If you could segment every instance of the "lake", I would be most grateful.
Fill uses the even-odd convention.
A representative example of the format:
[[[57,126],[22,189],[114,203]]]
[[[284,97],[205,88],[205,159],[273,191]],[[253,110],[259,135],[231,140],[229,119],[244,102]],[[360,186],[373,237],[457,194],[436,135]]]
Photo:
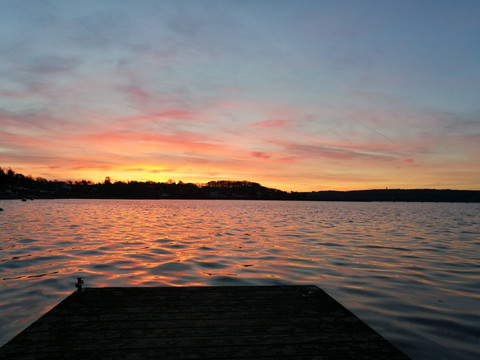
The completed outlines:
[[[480,204],[450,203],[383,203],[196,200],[38,200],[23,202],[19,200],[0,200],[0,271],[0,346],[75,290],[76,277],[84,277],[86,287],[111,286],[154,286],[315,284],[335,298],[413,359],[480,359]]]

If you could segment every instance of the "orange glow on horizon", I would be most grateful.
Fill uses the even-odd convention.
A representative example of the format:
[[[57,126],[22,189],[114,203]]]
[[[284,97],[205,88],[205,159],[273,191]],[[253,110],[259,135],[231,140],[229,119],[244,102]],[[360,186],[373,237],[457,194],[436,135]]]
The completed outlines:
[[[27,167],[11,167],[15,172],[28,176],[46,178],[47,180],[74,181],[86,180],[95,183],[103,183],[108,176],[112,182],[127,182],[134,181],[145,182],[149,181],[163,183],[172,180],[176,182],[191,183],[199,185],[221,180],[256,182],[263,186],[289,192],[291,191],[302,192],[332,190],[343,191],[393,188],[406,189],[433,188],[439,189],[480,190],[479,186],[470,186],[466,183],[459,183],[452,186],[446,187],[439,183],[433,183],[432,179],[412,174],[411,182],[405,182],[400,178],[392,182],[392,171],[386,171],[383,175],[373,168],[370,172],[363,169],[358,170],[357,180],[352,180],[355,176],[355,171],[345,174],[326,171],[324,175],[319,174],[314,177],[299,180],[294,174],[286,174],[257,176],[255,172],[248,169],[241,171],[233,166],[231,170],[225,167],[225,171],[212,171],[208,164],[203,164],[192,166],[168,167],[176,164],[168,164],[164,167],[149,165],[139,166],[135,168],[123,166],[114,167],[101,164],[93,168],[87,168],[84,163],[75,168],[65,172],[61,166],[50,168],[47,173],[39,166]],[[457,172],[453,171],[442,171],[442,177],[455,179]],[[411,162],[407,161],[405,166],[409,166]],[[3,170],[9,167],[2,166]],[[403,169],[397,169],[399,173]],[[443,170],[439,167],[438,172]]]

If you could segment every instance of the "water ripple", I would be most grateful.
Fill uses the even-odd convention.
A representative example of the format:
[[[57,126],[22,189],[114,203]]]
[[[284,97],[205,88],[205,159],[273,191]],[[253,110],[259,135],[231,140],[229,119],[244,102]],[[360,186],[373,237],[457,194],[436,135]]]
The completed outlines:
[[[480,204],[352,203],[229,201],[37,200],[26,205],[18,201],[2,201],[0,253],[0,345],[72,291],[76,277],[83,277],[88,286],[155,286],[316,284],[332,295],[414,359],[458,358],[479,359],[480,264],[478,260],[480,231]]]

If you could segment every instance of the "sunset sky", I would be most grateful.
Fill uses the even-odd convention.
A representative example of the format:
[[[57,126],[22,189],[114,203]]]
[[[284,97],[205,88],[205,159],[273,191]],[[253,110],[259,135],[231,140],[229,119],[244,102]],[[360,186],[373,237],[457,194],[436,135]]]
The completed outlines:
[[[207,182],[211,180],[247,180],[288,191],[396,188],[480,189],[480,0],[455,0],[299,1],[265,0],[135,0],[93,1],[61,0],[1,0],[0,11],[0,167],[51,180],[90,180],[103,182],[107,175],[113,180]]]

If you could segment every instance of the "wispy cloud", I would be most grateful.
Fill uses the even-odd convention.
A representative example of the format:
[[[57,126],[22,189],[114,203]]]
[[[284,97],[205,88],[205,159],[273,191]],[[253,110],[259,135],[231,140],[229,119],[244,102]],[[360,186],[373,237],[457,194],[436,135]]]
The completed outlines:
[[[289,122],[288,120],[280,119],[269,119],[271,120],[267,120],[256,122],[249,125],[262,128],[282,128],[291,127],[289,126]]]

